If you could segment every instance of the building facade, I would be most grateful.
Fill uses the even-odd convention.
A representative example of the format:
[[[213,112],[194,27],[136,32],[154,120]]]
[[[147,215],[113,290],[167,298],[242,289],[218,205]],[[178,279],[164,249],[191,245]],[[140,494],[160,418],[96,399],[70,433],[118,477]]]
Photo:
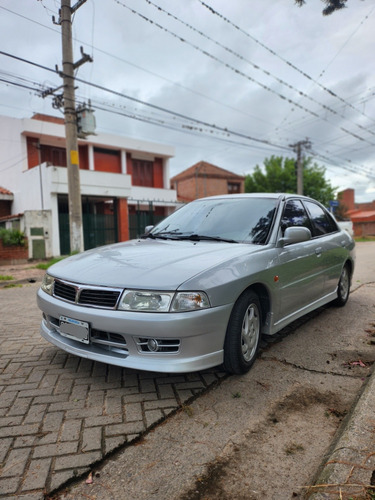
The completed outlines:
[[[358,237],[375,236],[375,201],[363,203],[355,203],[355,189],[349,188],[339,194],[338,198],[345,211],[347,216],[349,217],[353,224],[354,236]]]
[[[130,239],[142,235],[145,225],[154,224],[176,209],[178,205],[176,191],[169,188],[169,160],[175,155],[172,147],[130,138],[106,134],[99,134],[78,140],[84,241],[84,250],[106,244]],[[0,116],[1,151],[0,170],[0,226],[24,230],[29,242],[29,258],[46,258],[70,253],[68,190],[65,143],[65,127],[62,119],[43,115],[35,115],[30,119],[19,119]]]
[[[242,193],[244,192],[244,177],[206,162],[201,161],[175,176],[171,178],[171,187],[177,191],[178,200],[188,202],[198,198],[216,195]]]

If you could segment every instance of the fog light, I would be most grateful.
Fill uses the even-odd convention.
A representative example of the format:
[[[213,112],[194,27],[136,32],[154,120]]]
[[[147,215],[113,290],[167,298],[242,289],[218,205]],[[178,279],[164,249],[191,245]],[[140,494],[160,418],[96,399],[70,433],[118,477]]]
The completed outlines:
[[[147,346],[150,351],[153,352],[157,352],[159,349],[159,344],[157,340],[155,339],[149,339],[147,342]]]

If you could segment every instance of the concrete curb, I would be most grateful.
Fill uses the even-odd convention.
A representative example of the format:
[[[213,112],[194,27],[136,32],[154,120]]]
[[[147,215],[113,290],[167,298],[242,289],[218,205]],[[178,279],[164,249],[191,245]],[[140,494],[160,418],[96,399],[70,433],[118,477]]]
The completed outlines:
[[[0,282],[0,288],[10,287],[20,285],[34,283],[38,283],[42,281],[42,278],[38,277],[31,277],[27,278],[15,280],[1,281]]]
[[[371,493],[375,493],[375,369],[368,380],[359,398],[344,422],[342,430],[330,451],[327,459],[318,474],[315,484],[310,490],[306,497],[310,500],[331,500],[355,498],[371,498],[364,495],[372,489]]]

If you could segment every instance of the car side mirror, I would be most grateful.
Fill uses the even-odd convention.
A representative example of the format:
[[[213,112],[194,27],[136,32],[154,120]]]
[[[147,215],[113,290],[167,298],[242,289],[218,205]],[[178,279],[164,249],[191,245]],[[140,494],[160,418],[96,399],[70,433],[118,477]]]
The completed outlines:
[[[311,232],[308,228],[300,226],[293,226],[285,229],[284,237],[279,240],[278,245],[279,246],[283,247],[290,244],[298,243],[310,240],[312,237]]]

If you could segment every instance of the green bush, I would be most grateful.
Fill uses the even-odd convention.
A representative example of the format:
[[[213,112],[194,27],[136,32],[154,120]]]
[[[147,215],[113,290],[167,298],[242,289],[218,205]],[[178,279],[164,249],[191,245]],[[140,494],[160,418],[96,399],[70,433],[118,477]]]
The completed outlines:
[[[15,229],[10,229],[0,228],[0,238],[2,241],[4,246],[26,246],[26,241],[25,236],[23,232]]]

